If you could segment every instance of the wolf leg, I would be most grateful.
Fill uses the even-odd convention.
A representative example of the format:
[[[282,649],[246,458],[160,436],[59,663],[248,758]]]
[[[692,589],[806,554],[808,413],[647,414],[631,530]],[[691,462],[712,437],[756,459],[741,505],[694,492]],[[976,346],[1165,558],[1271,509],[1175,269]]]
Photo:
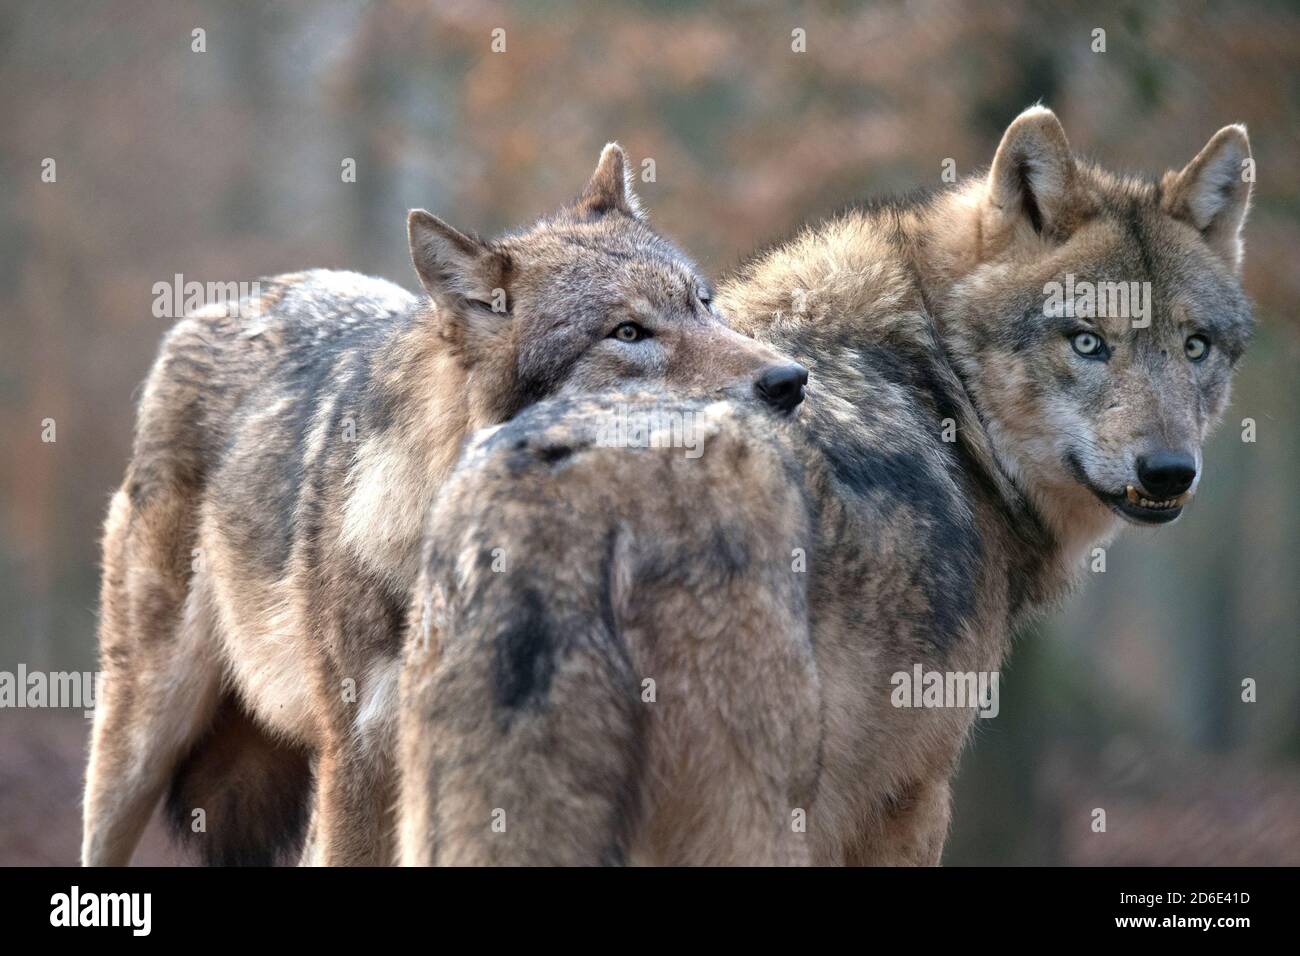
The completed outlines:
[[[85,796],[82,859],[84,865],[126,865],[178,759],[206,727],[216,703],[220,672],[200,588],[188,589],[188,549],[181,548],[184,502],[170,499],[135,509],[125,491],[119,491],[112,502],[105,538],[105,560],[100,639],[102,675],[96,705]]]
[[[398,779],[397,826],[397,862],[403,866],[430,866],[435,863],[436,848],[433,830],[437,784],[431,773],[436,757],[430,714],[437,700],[435,685],[441,654],[441,636],[432,619],[433,610],[429,603],[429,582],[423,570],[414,589],[406,633],[400,688],[396,766]]]
[[[338,695],[339,685],[354,686],[339,672],[337,661],[322,662],[328,674],[319,699],[328,710],[325,736],[318,752],[309,839],[303,862],[329,866],[390,865],[395,862],[394,817],[396,774],[393,755],[396,737],[398,658],[380,651],[369,660],[357,694]],[[359,662],[350,671],[363,672]],[[336,621],[343,631],[347,621]]]
[[[391,813],[394,794],[394,777],[389,759],[367,754],[353,742],[328,745],[319,756],[318,781],[312,815],[312,831],[303,861],[310,865],[339,866],[380,866],[392,863],[394,854]]]
[[[311,775],[313,783],[310,789],[306,827],[298,861],[298,866],[323,866],[323,857],[320,850],[319,829],[319,811],[320,801],[318,797],[320,773],[318,760],[313,757]]]
[[[311,773],[307,749],[276,736],[260,726],[233,692],[224,691],[208,730],[182,760],[172,775],[166,803],[174,835],[209,865],[226,866],[240,865],[267,866],[293,858],[300,849],[305,828]],[[206,828],[194,827],[194,809],[204,808]]]

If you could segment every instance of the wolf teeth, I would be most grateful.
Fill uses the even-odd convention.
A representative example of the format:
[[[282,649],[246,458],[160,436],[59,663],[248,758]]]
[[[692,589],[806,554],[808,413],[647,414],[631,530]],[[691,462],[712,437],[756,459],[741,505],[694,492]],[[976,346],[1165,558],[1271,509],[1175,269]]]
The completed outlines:
[[[1126,486],[1125,496],[1129,502],[1146,508],[1159,510],[1172,508],[1181,505],[1190,497],[1190,493],[1185,493],[1172,499],[1162,500],[1157,501],[1141,496],[1132,484]]]

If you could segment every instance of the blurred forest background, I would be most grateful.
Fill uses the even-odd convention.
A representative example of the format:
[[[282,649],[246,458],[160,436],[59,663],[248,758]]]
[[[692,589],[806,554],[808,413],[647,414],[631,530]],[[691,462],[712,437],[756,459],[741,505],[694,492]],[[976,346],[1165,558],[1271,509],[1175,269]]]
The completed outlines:
[[[1172,530],[1128,533],[1074,601],[1020,639],[1003,677],[1001,717],[980,724],[958,781],[948,863],[1300,863],[1300,328],[1295,317],[1300,270],[1300,14],[1291,2],[953,3],[597,2],[223,2],[120,0],[104,3],[0,2],[0,435],[0,670],[93,668],[99,523],[127,462],[135,394],[169,320],[152,317],[153,284],[162,280],[241,281],[308,266],[360,269],[414,288],[403,235],[406,208],[424,205],[462,228],[489,233],[527,221],[573,195],[608,139],[655,163],[655,181],[638,185],[653,217],[716,277],[757,248],[857,197],[937,183],[946,157],[964,177],[988,162],[1004,125],[1038,99],[1057,110],[1075,147],[1119,170],[1157,172],[1184,164],[1222,124],[1247,122],[1259,170],[1244,272],[1261,321],[1224,427],[1206,453],[1207,475],[1194,507]],[[77,711],[0,711],[0,863],[73,862],[78,844],[80,783],[88,723]],[[155,835],[137,859],[168,860]],[[1107,809],[1107,833],[1091,832],[1092,808]],[[1242,703],[1241,680],[1258,681],[1258,702]],[[1243,444],[1240,421],[1254,418],[1259,439]],[[57,443],[40,440],[45,418],[57,420]],[[793,29],[806,30],[807,52],[791,51]],[[57,182],[42,182],[43,159],[56,160]],[[505,53],[490,49],[494,28],[505,29]],[[194,29],[205,30],[206,52],[192,51]],[[347,158],[357,163],[354,184],[340,175]],[[1105,30],[1105,52],[1094,52],[1095,29]]]

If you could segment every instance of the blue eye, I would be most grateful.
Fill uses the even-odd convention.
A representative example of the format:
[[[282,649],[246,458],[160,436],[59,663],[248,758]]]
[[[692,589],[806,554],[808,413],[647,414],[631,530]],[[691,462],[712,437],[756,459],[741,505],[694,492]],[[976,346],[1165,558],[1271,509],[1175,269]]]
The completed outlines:
[[[1194,362],[1199,362],[1204,359],[1210,349],[1210,344],[1207,338],[1199,334],[1189,336],[1185,342],[1185,353],[1189,359]]]
[[[1095,333],[1084,331],[1071,336],[1070,341],[1076,353],[1086,358],[1093,359],[1103,359],[1108,355],[1105,341]]]

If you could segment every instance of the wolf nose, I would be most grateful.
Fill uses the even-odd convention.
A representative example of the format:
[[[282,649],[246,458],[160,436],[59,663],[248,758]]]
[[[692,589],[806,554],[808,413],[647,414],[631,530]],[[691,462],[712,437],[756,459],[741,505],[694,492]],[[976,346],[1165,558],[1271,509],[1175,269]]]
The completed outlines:
[[[1165,449],[1138,456],[1137,473],[1141,485],[1148,494],[1161,500],[1177,497],[1190,488],[1196,476],[1195,458],[1188,452]]]
[[[808,379],[808,370],[800,364],[791,362],[771,367],[763,371],[756,381],[755,388],[760,398],[770,406],[782,412],[790,412],[804,400],[804,387]]]

